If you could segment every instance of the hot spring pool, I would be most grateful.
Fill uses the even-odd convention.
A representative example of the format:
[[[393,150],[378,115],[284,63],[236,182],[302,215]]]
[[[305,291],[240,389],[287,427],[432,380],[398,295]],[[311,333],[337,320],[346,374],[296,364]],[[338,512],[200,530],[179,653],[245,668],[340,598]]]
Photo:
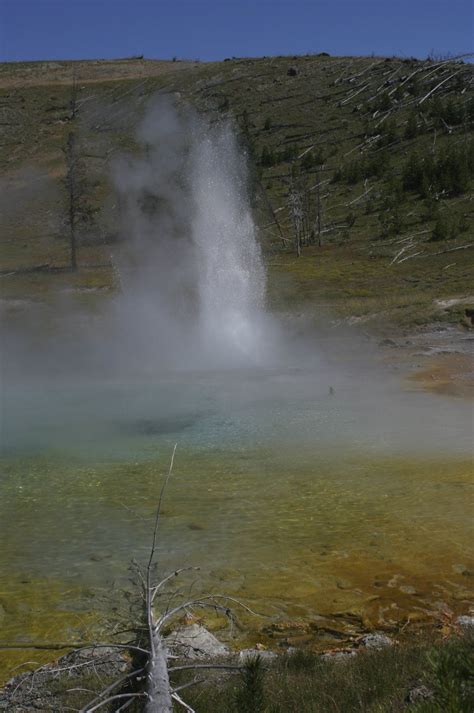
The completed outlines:
[[[472,520],[471,403],[428,394],[400,391],[400,384],[359,372],[336,376],[306,369],[253,370],[168,374],[147,383],[83,383],[73,389],[56,384],[39,389],[23,385],[6,391],[1,488],[2,571],[0,589],[3,642],[64,641],[95,638],[116,605],[120,610],[131,587],[130,560],[145,561],[149,550],[154,508],[174,443],[178,443],[173,475],[167,490],[160,532],[158,561],[163,570],[199,564],[194,591],[217,592],[239,598],[266,618],[243,616],[245,636],[258,639],[263,625],[275,619],[314,619],[323,616],[355,617],[366,626],[398,625],[436,615],[443,606],[466,612],[473,597]],[[3,652],[4,672],[16,663],[31,659],[31,651]]]

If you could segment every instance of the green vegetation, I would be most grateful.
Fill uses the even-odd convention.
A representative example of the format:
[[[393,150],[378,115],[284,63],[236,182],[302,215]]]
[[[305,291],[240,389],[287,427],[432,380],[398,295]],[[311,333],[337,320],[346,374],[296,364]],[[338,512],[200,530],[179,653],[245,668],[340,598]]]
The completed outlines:
[[[412,713],[471,713],[474,705],[474,644],[471,638],[463,637],[433,644],[401,645],[377,651],[366,651],[340,659],[325,659],[303,650],[280,656],[276,663],[268,665],[258,658],[249,660],[240,673],[227,674],[211,672],[199,677],[203,682],[186,689],[186,702],[198,713],[394,713],[405,711]],[[52,679],[47,685],[48,694],[47,701],[78,709],[91,699],[91,691],[100,690],[109,682],[107,678],[93,673],[86,676],[79,671],[75,675]],[[185,686],[191,679],[184,672],[172,681],[177,686]],[[142,709],[136,702],[128,708],[133,713]],[[114,710],[110,705],[103,710]]]
[[[246,663],[241,672],[241,682],[235,693],[234,706],[235,710],[241,713],[263,713],[266,707],[265,702],[265,697],[264,682],[265,676],[264,665],[261,657],[257,655],[255,658],[250,658]]]
[[[87,290],[90,278],[109,288],[115,284],[109,249],[119,236],[117,213],[109,182],[111,163],[124,150],[136,150],[132,135],[150,97],[162,88],[215,117],[233,117],[252,163],[253,204],[263,247],[270,264],[270,295],[284,310],[324,298],[329,309],[348,319],[362,315],[353,312],[356,301],[364,314],[379,313],[381,304],[394,303],[389,316],[392,328],[426,323],[434,318],[458,322],[458,312],[443,313],[433,307],[433,298],[469,295],[474,251],[471,246],[474,207],[470,199],[474,178],[472,65],[454,60],[441,62],[391,58],[353,58],[309,55],[290,60],[286,58],[234,59],[219,63],[154,62],[146,60],[0,64],[0,105],[5,139],[0,147],[0,175],[6,207],[1,225],[0,254],[5,275],[1,276],[3,298],[43,298],[68,281]],[[76,220],[78,276],[56,271],[70,266],[65,148],[70,130],[75,130],[80,201]],[[407,301],[406,280],[411,281],[412,310],[396,310],[393,285],[397,286],[400,301]],[[74,75],[77,79],[77,113],[70,117]],[[357,291],[350,293],[347,280],[352,283],[348,262],[357,276]],[[297,251],[303,264],[296,269],[292,260]],[[277,262],[284,271],[272,269]]]
[[[474,648],[472,640],[455,639],[444,644],[395,647],[381,651],[369,651],[341,660],[328,661],[304,651],[299,651],[283,657],[260,678],[259,668],[254,661],[250,662],[241,680],[235,677],[201,689],[187,695],[187,700],[198,713],[243,711],[269,713],[384,713],[407,710],[416,713],[467,713],[474,708]],[[240,707],[257,685],[257,707]],[[423,693],[431,693],[432,698],[422,702]]]

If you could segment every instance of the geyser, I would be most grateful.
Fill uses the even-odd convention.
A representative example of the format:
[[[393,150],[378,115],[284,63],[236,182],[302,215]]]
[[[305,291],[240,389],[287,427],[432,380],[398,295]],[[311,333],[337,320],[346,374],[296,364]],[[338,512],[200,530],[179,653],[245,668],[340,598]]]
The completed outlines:
[[[7,452],[38,451],[53,448],[87,457],[100,453],[116,458],[138,458],[154,449],[169,447],[169,436],[179,437],[182,448],[248,448],[255,445],[344,450],[358,449],[391,452],[465,452],[472,447],[472,415],[470,403],[453,403],[428,394],[407,393],[400,388],[400,379],[378,365],[367,343],[356,339],[354,333],[317,333],[296,314],[285,325],[265,312],[265,274],[250,207],[245,153],[229,122],[209,123],[188,109],[178,110],[167,100],[160,99],[151,105],[137,131],[135,151],[116,160],[112,170],[117,193],[115,222],[122,233],[114,257],[121,288],[96,303],[96,311],[74,306],[70,296],[50,305],[37,305],[9,330],[2,367],[4,382],[4,424],[1,447]]]
[[[119,199],[121,229],[126,247],[117,258],[122,291],[113,308],[116,333],[126,337],[120,353],[130,356],[131,351],[150,367],[223,367],[263,363],[270,334],[269,318],[264,315],[265,274],[249,202],[246,158],[229,121],[210,125],[189,110],[179,113],[169,100],[159,99],[150,108],[138,131],[137,137],[141,150],[139,156],[122,157],[114,166],[114,177]]]

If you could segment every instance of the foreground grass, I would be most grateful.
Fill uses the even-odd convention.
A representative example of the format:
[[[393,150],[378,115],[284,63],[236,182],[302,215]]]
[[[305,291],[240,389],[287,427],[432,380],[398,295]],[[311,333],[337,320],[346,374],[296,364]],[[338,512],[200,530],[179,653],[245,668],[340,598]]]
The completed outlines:
[[[187,701],[199,713],[209,713],[213,711],[248,713],[333,713],[367,712],[376,713],[409,709],[421,713],[435,712],[460,713],[474,710],[474,640],[458,639],[432,647],[425,645],[389,648],[382,651],[367,651],[348,659],[329,661],[301,651],[281,658],[276,665],[261,675],[250,667],[240,676],[225,680],[215,686],[204,686],[187,695]],[[410,692],[422,685],[435,694],[431,701],[410,703]]]
[[[355,656],[327,659],[301,650],[280,656],[275,664],[264,666],[261,661],[249,660],[241,673],[189,672],[173,680],[173,686],[184,686],[183,698],[198,713],[395,713],[401,711],[416,713],[471,713],[474,709],[474,637],[465,635],[445,641],[402,644],[380,650],[364,650]],[[82,708],[113,680],[94,671],[85,676],[79,669],[79,675],[67,675],[51,680],[38,694],[44,709],[61,711]],[[143,701],[138,698],[128,710],[137,712],[143,710]],[[120,706],[120,700],[100,707],[104,710],[113,711]],[[195,674],[202,683],[186,688],[186,684],[192,681]],[[31,692],[29,684],[24,688]]]

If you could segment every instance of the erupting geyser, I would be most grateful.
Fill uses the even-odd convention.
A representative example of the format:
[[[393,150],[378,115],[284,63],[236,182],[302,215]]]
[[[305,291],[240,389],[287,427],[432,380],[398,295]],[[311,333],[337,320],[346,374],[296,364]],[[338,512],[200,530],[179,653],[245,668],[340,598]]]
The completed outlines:
[[[220,367],[263,363],[269,336],[269,324],[264,312],[265,274],[249,202],[246,158],[229,122],[210,125],[190,112],[179,113],[168,101],[161,99],[150,108],[138,131],[138,139],[142,149],[140,157],[121,158],[115,165],[115,181],[119,197],[121,227],[128,253],[118,258],[123,292],[115,304],[115,322],[127,326],[127,344],[139,345],[136,353],[153,359],[155,366]]]
[[[192,226],[193,241],[198,251],[199,273],[200,318],[203,335],[212,344],[233,349],[252,357],[262,356],[264,346],[262,341],[265,276],[259,248],[257,244],[253,219],[248,204],[246,185],[247,178],[243,159],[239,155],[235,137],[228,124],[215,129],[196,143],[193,151],[192,192],[194,211]]]

